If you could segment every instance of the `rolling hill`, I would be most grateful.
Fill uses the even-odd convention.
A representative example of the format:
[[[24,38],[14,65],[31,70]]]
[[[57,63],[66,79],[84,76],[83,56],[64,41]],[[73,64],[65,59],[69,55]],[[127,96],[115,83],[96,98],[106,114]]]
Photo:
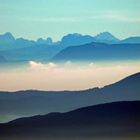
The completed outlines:
[[[44,114],[52,112],[64,112],[91,105],[94,105],[104,103],[120,101],[129,101],[140,100],[140,73],[139,73],[132,75],[118,82],[111,85],[106,86],[102,88],[95,88],[86,90],[76,91],[40,91],[30,90],[26,91],[8,92],[0,92],[0,120],[1,122],[5,122],[13,119],[25,116],[31,116],[39,114]]]
[[[61,139],[62,140],[69,139],[74,140],[78,138],[84,140],[84,139],[89,140],[94,139],[98,140],[102,139],[103,140],[109,139],[116,140],[124,139],[135,140],[139,138],[140,138],[140,101],[134,101],[132,102],[117,102],[97,105],[95,106],[91,106],[83,108],[64,113],[51,113],[47,115],[41,116],[36,116],[27,118],[23,118],[15,120],[5,124],[0,124],[0,136],[1,140],[7,140],[9,139],[14,140],[18,139],[43,140],[47,139],[48,140],[57,140]]]

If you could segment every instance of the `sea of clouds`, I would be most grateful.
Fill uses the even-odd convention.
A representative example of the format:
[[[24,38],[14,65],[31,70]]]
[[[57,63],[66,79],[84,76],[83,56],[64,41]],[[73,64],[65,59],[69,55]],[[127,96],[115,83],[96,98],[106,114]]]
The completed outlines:
[[[3,91],[4,90],[13,91],[30,89],[47,90],[75,90],[86,89],[96,87],[102,87],[109,84],[113,83],[130,75],[135,73],[140,72],[140,65],[138,64],[124,63],[119,63],[115,64],[111,63],[101,64],[87,63],[82,64],[72,63],[71,61],[61,64],[51,63],[53,62],[45,63],[37,62],[33,61],[29,61],[27,67],[23,67],[15,69],[3,70],[0,71],[0,90]]]

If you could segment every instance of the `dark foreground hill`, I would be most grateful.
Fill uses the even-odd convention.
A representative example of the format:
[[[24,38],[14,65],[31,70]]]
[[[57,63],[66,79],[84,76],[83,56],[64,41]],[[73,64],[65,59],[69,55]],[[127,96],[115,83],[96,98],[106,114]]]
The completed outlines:
[[[116,83],[106,86],[102,88],[95,88],[86,90],[76,91],[57,91],[59,92],[51,91],[36,91],[32,90],[26,91],[10,92],[0,92],[0,121],[3,122],[15,119],[20,117],[27,116],[32,116],[40,114],[46,114],[52,112],[65,112],[79,108],[87,106],[105,103],[111,102],[124,101],[129,101],[140,100],[140,72],[135,74],[127,77]]]
[[[140,101],[135,101],[131,102],[118,102],[110,103],[87,107],[79,109],[65,113],[51,113],[47,115],[41,116],[36,116],[27,118],[23,118],[12,121],[6,124],[0,124],[0,140],[21,140],[25,139],[36,140],[78,140],[78,139],[83,140],[94,140],[92,139],[101,140],[108,140],[106,139],[115,140],[135,140],[140,138]]]

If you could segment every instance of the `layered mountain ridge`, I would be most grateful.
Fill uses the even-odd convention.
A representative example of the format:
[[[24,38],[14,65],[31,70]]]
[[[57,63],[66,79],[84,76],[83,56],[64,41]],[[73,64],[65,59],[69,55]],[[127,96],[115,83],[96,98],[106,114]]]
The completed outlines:
[[[5,122],[19,117],[20,116],[31,116],[39,114],[44,114],[52,112],[64,112],[91,105],[95,105],[104,103],[122,101],[131,101],[140,100],[140,73],[137,73],[122,80],[116,83],[106,86],[102,88],[94,88],[86,90],[76,91],[44,91],[32,90],[12,92],[0,92],[0,112],[1,116],[0,118],[1,122]]]
[[[46,39],[40,38],[36,41],[22,38],[17,38],[17,39],[9,32],[2,35],[0,35],[0,56],[6,57],[7,61],[28,61],[32,60],[37,61],[51,61],[56,59],[61,60],[61,59],[64,61],[68,59],[73,60],[71,59],[78,61],[82,59],[86,61],[88,60],[92,61],[100,59],[100,60],[105,59],[105,60],[114,59],[126,59],[139,59],[139,55],[136,54],[140,51],[139,50],[138,51],[140,42],[139,37],[131,37],[127,39],[123,40],[120,40],[108,32],[104,32],[99,34],[96,36],[84,35],[76,33],[65,35],[61,40],[57,42],[53,42],[52,38],[50,38],[50,37]],[[64,52],[65,52],[66,49],[69,53],[63,54],[64,58],[57,57]],[[98,49],[96,53],[96,46],[100,46],[100,50],[99,51]],[[107,54],[111,54],[113,55],[109,57],[103,56],[105,55],[110,56]],[[124,52],[122,52],[121,48],[126,48],[126,50],[123,50]],[[115,53],[117,50],[118,52],[117,57]],[[91,48],[92,44],[95,48]],[[74,55],[78,55],[76,59]],[[3,61],[1,58],[1,63],[6,61]],[[107,50],[104,50],[105,47],[107,47]],[[84,45],[86,48],[85,50],[83,47]],[[73,51],[70,50],[74,47]],[[76,50],[78,46],[79,50]],[[120,51],[122,53],[119,55]],[[125,51],[127,56],[125,56]]]

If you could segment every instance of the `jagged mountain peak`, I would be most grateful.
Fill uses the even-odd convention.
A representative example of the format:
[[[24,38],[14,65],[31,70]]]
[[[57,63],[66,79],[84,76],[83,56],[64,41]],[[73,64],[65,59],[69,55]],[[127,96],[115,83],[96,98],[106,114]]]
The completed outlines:
[[[13,41],[15,40],[14,36],[11,34],[13,33],[7,32],[1,35],[0,36],[1,41],[2,40]]]
[[[106,43],[110,41],[116,42],[120,40],[119,39],[115,37],[115,36],[108,32],[103,32],[95,36],[95,38],[97,41],[101,41]]]

